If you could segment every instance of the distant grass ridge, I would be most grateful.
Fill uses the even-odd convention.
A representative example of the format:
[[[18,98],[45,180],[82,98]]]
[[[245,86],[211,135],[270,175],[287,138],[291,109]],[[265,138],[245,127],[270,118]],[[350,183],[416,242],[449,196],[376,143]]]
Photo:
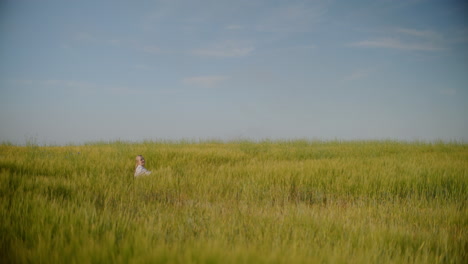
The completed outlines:
[[[131,263],[139,262],[204,263],[309,263],[313,262],[364,263],[468,263],[468,144],[453,142],[339,141],[318,141],[296,140],[266,141],[246,141],[167,141],[135,143],[125,142],[99,142],[77,146],[0,145],[0,263],[45,262],[102,262]],[[147,159],[146,167],[153,172],[150,176],[137,179],[133,178],[134,160],[139,153]]]

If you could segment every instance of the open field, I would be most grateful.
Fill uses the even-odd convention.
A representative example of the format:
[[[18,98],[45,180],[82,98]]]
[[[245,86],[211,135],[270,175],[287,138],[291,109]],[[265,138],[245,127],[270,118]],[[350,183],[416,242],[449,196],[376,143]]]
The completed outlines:
[[[459,143],[410,143],[389,141],[323,142],[316,141],[210,142],[195,143],[183,142],[99,143],[79,146],[45,147],[31,145],[23,147],[4,144],[0,146],[0,263],[48,262],[99,263],[368,263],[468,263],[468,145]],[[147,159],[146,167],[154,172],[148,177],[133,179],[134,159],[140,153]]]

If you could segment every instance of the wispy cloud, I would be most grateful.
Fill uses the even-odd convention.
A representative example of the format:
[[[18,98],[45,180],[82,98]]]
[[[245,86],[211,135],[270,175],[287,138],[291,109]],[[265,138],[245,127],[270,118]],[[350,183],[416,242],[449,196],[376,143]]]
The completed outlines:
[[[252,52],[254,49],[251,47],[238,47],[236,48],[223,48],[205,49],[201,49],[195,50],[194,49],[193,54],[201,56],[222,57],[236,57],[245,56]]]
[[[240,57],[249,55],[253,50],[254,52],[254,47],[250,45],[236,41],[225,41],[225,42],[218,44],[212,46],[208,48],[196,49],[192,51],[192,54],[199,56],[222,57]]]
[[[145,43],[141,41],[133,39],[127,39],[106,37],[98,36],[91,34],[87,32],[80,32],[75,34],[72,38],[73,42],[80,44],[95,45],[110,46],[130,49],[135,51],[142,52],[150,54],[159,54],[163,53],[162,49],[157,45]]]
[[[432,43],[418,42],[404,42],[399,39],[395,38],[383,38],[381,39],[375,39],[367,40],[356,42],[349,44],[349,46],[360,47],[383,48],[419,51],[439,51],[444,49]]]
[[[17,80],[13,80],[12,83],[19,85],[25,85],[32,86],[40,88],[41,87],[45,89],[54,89],[67,90],[70,92],[74,92],[88,94],[92,94],[98,92],[103,92],[112,94],[117,95],[125,95],[132,94],[138,92],[142,92],[137,89],[133,89],[123,86],[119,86],[101,85],[93,83],[81,81],[67,80],[50,79],[46,80],[36,80],[21,79]]]
[[[375,48],[383,48],[404,50],[413,51],[439,51],[445,49],[444,44],[445,40],[441,34],[431,30],[423,30],[408,28],[396,28],[382,32],[380,32],[391,37],[377,38],[372,38],[348,44],[349,46]]]
[[[119,46],[129,44],[124,41],[120,39],[116,38],[106,38],[94,35],[88,32],[77,32],[79,33],[75,33],[72,37],[73,42],[82,44],[95,45],[102,45]]]
[[[230,77],[224,76],[194,76],[196,77],[191,77],[185,78],[182,80],[184,84],[197,86],[202,87],[211,88],[217,86],[221,83],[228,79]]]
[[[315,1],[312,3],[289,4],[269,9],[264,14],[264,15],[258,18],[258,22],[255,29],[259,31],[270,32],[307,32],[313,29],[314,26],[319,23],[327,11],[327,1]]]
[[[438,40],[442,39],[442,36],[439,34],[433,31],[429,30],[418,30],[406,28],[398,28],[395,30],[397,33],[401,33],[415,37],[422,38],[424,38],[434,40]]]
[[[15,80],[11,81],[15,84],[20,85],[29,85],[39,87],[51,88],[52,87],[67,88],[85,91],[86,90],[96,90],[100,87],[98,85],[86,82],[66,80],[49,79],[45,80],[38,80],[22,79],[18,79],[20,80]]]

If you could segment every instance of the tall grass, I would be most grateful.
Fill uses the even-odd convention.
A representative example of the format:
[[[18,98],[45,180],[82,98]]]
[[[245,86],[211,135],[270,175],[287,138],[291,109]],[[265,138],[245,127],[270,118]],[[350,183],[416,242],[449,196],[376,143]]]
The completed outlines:
[[[6,144],[0,146],[0,263],[27,262],[62,262],[66,260],[76,263],[102,262],[133,263],[165,262],[192,263],[304,263],[319,262],[332,263],[468,263],[468,145],[459,143],[435,143],[382,141],[326,142],[297,140],[293,141],[229,142],[146,142],[142,143],[106,142],[79,146],[39,146],[32,144],[23,147]],[[134,159],[140,153],[148,160],[146,167],[154,172],[149,176],[133,179]]]

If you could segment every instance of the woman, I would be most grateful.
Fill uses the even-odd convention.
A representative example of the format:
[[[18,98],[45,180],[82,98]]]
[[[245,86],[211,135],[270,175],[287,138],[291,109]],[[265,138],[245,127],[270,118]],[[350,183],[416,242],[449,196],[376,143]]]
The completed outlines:
[[[151,174],[151,171],[149,171],[144,167],[145,163],[145,160],[142,155],[138,155],[136,158],[136,167],[134,175],[135,177],[147,175]]]

